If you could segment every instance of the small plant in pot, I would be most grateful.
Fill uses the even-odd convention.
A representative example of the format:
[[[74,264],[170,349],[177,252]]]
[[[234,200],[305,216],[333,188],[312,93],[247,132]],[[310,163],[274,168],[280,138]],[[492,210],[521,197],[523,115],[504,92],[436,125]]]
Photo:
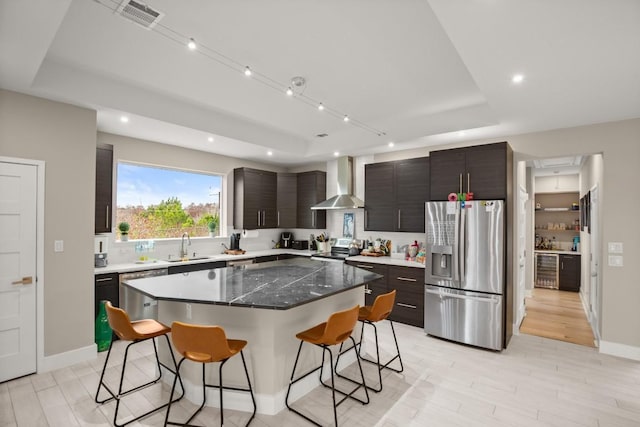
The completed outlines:
[[[218,225],[216,221],[212,220],[207,223],[207,225],[209,233],[209,237],[215,237],[216,235],[217,225]]]
[[[120,240],[123,241],[128,241],[128,235],[130,228],[130,226],[128,222],[121,222],[118,224],[118,228],[120,232]]]

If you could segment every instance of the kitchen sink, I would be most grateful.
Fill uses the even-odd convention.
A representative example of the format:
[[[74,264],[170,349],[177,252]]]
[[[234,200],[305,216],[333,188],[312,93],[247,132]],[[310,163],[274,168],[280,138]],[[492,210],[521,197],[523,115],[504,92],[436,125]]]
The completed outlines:
[[[192,261],[209,259],[209,257],[208,256],[204,256],[202,257],[193,257],[183,258],[167,259],[166,261],[171,263],[186,262]]]

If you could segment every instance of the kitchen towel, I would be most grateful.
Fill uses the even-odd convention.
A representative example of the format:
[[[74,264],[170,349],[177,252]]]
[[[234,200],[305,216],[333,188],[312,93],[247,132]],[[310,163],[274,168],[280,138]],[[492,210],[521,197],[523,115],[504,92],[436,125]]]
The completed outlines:
[[[246,229],[242,231],[242,237],[245,238],[256,238],[260,235],[259,234],[258,230],[246,230]]]

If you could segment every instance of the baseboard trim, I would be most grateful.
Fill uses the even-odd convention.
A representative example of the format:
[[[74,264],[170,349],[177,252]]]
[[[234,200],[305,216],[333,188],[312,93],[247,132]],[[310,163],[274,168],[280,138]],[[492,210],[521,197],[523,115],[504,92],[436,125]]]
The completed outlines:
[[[600,353],[621,357],[633,360],[640,361],[640,347],[633,346],[601,340],[599,348]]]
[[[38,373],[49,372],[58,369],[64,368],[71,365],[95,359],[97,356],[97,347],[95,343],[88,346],[49,356],[44,356],[37,369]]]

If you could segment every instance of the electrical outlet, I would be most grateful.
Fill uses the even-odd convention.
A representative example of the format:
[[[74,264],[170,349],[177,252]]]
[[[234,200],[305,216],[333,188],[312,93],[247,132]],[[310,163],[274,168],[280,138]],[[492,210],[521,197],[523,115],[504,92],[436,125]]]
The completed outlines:
[[[186,304],[186,315],[187,319],[191,320],[192,318],[192,308],[191,304]]]
[[[54,252],[63,252],[64,250],[64,241],[62,240],[55,240],[54,243]]]
[[[613,255],[609,255],[608,258],[608,265],[612,267],[623,267],[623,256]]]

